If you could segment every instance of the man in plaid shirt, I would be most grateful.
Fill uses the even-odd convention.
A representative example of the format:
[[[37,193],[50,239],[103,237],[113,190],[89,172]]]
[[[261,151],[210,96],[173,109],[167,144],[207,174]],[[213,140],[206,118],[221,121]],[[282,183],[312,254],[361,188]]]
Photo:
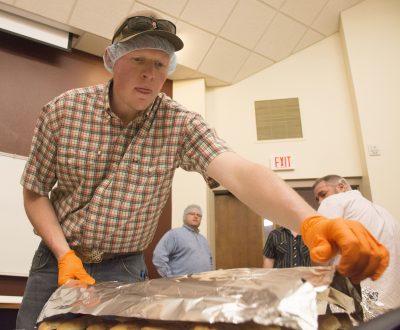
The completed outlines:
[[[30,153],[21,182],[23,186],[24,202],[27,214],[37,234],[41,236],[42,242],[35,254],[17,321],[17,329],[32,329],[42,308],[54,290],[71,279],[78,279],[90,285],[98,281],[142,281],[146,270],[142,252],[152,240],[161,211],[167,199],[176,167],[199,172],[211,188],[221,184],[262,217],[272,219],[281,225],[302,233],[303,239],[310,249],[311,257],[319,261],[327,261],[340,251],[342,257],[339,271],[357,281],[367,277],[378,278],[386,267],[388,258],[386,249],[381,245],[359,224],[344,219],[333,221],[322,217],[269,169],[244,159],[232,151],[205,122],[201,116],[188,110],[159,91],[176,64],[175,52],[183,48],[183,43],[177,35],[174,24],[149,12],[134,14],[125,19],[115,32],[112,42],[103,55],[105,66],[114,76],[108,84],[68,91],[45,105],[38,119]]]

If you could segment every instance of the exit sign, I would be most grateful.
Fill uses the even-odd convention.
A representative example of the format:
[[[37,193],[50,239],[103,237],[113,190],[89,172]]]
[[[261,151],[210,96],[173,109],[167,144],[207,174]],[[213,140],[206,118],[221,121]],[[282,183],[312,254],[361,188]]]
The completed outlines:
[[[293,156],[289,154],[286,154],[282,155],[275,155],[271,156],[270,161],[270,165],[271,169],[276,171],[279,170],[294,170],[293,157]]]

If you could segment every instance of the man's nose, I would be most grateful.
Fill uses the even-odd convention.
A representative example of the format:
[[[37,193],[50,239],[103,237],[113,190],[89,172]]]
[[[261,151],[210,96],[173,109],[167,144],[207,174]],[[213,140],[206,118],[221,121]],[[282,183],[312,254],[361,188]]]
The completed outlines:
[[[143,77],[153,77],[154,75],[155,69],[154,65],[152,61],[146,61],[146,63],[144,65],[142,72]]]

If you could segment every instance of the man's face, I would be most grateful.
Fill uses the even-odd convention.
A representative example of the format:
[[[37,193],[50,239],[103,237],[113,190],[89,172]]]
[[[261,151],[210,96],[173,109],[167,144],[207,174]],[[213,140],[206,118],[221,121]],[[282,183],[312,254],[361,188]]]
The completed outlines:
[[[118,59],[114,65],[113,70],[113,92],[112,96],[114,104],[118,107],[120,111],[142,111],[147,109],[152,103],[160,91],[167,77],[170,58],[168,54],[160,50],[148,49],[141,49],[130,52]]]
[[[185,224],[189,226],[197,228],[200,226],[202,217],[201,213],[198,209],[194,208],[195,209],[190,209],[185,218]]]
[[[337,185],[335,184],[324,181],[322,181],[316,185],[313,191],[314,191],[314,196],[316,200],[319,204],[326,198],[331,195],[338,193]]]

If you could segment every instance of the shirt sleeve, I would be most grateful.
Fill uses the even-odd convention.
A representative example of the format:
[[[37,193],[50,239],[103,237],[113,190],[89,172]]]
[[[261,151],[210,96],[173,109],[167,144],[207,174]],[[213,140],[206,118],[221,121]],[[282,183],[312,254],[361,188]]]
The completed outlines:
[[[27,189],[35,192],[43,196],[49,193],[56,182],[56,161],[57,145],[56,141],[57,121],[52,104],[54,103],[50,103],[44,107],[37,121],[31,146],[31,150],[21,179],[21,184]]]
[[[207,176],[206,172],[209,164],[216,156],[226,151],[232,151],[227,145],[225,141],[218,136],[215,130],[207,125],[202,117],[198,114],[191,113],[188,117],[187,125],[185,125],[185,131],[182,147],[180,167],[188,171],[195,171],[201,173],[204,178],[210,187],[211,188],[216,188],[219,184],[214,180]]]
[[[163,236],[156,246],[153,252],[153,256],[152,261],[158,272],[162,277],[169,277],[173,275],[172,270],[169,263],[170,261],[170,256],[174,248],[174,240],[173,235],[171,231],[169,231]]]
[[[274,240],[275,235],[274,231],[273,231],[269,233],[267,240],[264,247],[263,253],[265,257],[272,259],[276,259],[276,254]]]
[[[323,200],[320,205],[318,209],[318,212],[324,216],[328,218],[333,218],[344,217],[344,206],[337,200],[336,195],[332,195]]]
[[[210,262],[210,270],[213,270],[213,259],[211,251],[209,245],[208,240],[203,236],[202,235],[204,247],[204,250],[208,253]]]

